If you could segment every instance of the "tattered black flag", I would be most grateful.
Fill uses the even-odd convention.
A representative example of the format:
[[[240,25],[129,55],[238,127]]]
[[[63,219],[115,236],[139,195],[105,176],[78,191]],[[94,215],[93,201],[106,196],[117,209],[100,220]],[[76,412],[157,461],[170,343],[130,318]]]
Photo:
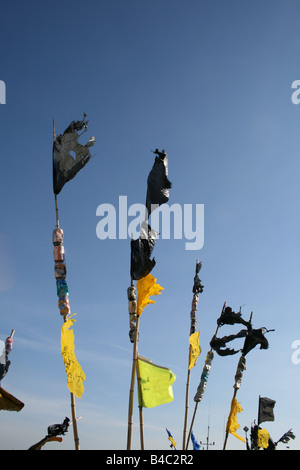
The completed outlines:
[[[266,397],[259,397],[259,403],[258,422],[258,426],[261,422],[270,421],[274,421],[274,407],[276,403],[276,401]]]
[[[240,323],[248,327],[250,326],[250,323],[243,319],[240,312],[236,313],[233,311],[231,307],[228,307],[224,305],[221,315],[217,321],[218,326],[222,326],[226,324],[229,325],[233,325],[237,323]]]
[[[290,439],[292,439],[294,440],[296,436],[294,434],[292,431],[292,429],[291,429],[285,433],[278,441],[276,441],[275,445],[276,445],[280,442],[286,444],[288,443]]]
[[[90,147],[94,145],[95,141],[94,137],[90,138],[86,145],[83,145],[78,142],[80,136],[78,132],[84,129],[83,134],[87,129],[86,115],[85,113],[82,121],[73,121],[62,135],[58,135],[55,139],[53,145],[53,190],[55,195],[59,194],[65,184],[76,176],[76,175],[88,162],[91,158]],[[70,152],[74,153],[75,157],[74,159]]]
[[[158,235],[156,231],[152,230],[150,226],[145,221],[141,226],[140,237],[136,240],[131,240],[131,266],[130,270],[131,274],[131,278],[134,280],[138,280],[144,277],[150,273],[156,264],[155,259],[151,259],[151,255]]]
[[[168,178],[168,159],[165,149],[160,152],[157,148],[153,153],[157,154],[156,155],[154,164],[148,176],[147,182],[147,186],[146,205],[148,216],[149,217],[155,206],[159,206],[164,203],[168,202],[169,198],[169,190],[171,187],[171,183]]]
[[[222,337],[223,338],[218,338],[214,335],[210,343],[211,348],[216,351],[218,355],[222,356],[233,355],[239,352],[241,350],[236,350],[228,348],[225,348],[228,342],[230,342],[235,339],[244,337],[248,334],[248,330],[242,330],[236,334],[231,335]]]
[[[259,329],[250,329],[245,340],[244,346],[242,350],[242,353],[244,356],[253,349],[259,344],[260,345],[260,349],[268,349],[269,345],[269,344],[264,334],[264,332],[266,331],[264,327]]]

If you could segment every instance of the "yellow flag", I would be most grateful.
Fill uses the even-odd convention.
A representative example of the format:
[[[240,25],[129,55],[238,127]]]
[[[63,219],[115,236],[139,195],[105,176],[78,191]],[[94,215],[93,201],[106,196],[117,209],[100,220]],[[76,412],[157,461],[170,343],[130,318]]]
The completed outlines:
[[[172,385],[177,377],[170,369],[159,366],[144,358],[138,357],[138,377],[140,378],[139,397],[139,405],[148,408],[155,407],[170,402],[174,400]]]
[[[267,449],[269,445],[269,434],[267,430],[265,429],[260,429],[258,430],[257,441],[257,447]]]
[[[81,367],[76,358],[74,351],[75,348],[74,343],[74,335],[73,330],[70,330],[71,327],[76,320],[70,317],[64,322],[61,331],[61,350],[66,372],[68,379],[67,384],[70,392],[75,394],[80,399],[84,391],[83,382],[85,379],[85,375]]]
[[[137,315],[140,316],[147,305],[151,303],[155,303],[155,301],[149,298],[151,296],[160,294],[163,289],[160,285],[156,283],[157,279],[150,274],[141,279],[137,281],[136,287],[138,292],[137,305]]]
[[[238,403],[236,398],[234,397],[231,403],[231,408],[230,413],[228,419],[226,430],[245,443],[245,439],[238,435],[236,432],[240,427],[240,426],[237,421],[237,413],[243,411],[241,405]]]
[[[198,331],[189,336],[189,340],[190,344],[189,351],[189,369],[193,368],[196,364],[197,359],[199,356],[201,352],[201,348],[199,342],[199,331]]]

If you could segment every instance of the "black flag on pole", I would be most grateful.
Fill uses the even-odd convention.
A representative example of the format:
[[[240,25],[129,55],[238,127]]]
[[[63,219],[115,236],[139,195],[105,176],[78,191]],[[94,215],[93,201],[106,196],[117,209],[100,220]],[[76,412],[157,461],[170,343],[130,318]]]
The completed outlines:
[[[259,397],[259,403],[258,422],[258,426],[261,422],[270,421],[274,421],[274,408],[276,401],[266,397]]]
[[[169,198],[169,190],[171,187],[171,183],[168,178],[168,159],[165,149],[160,152],[157,148],[153,153],[157,154],[156,155],[154,164],[148,176],[147,182],[147,186],[146,205],[148,216],[149,217],[151,213],[155,206],[159,206],[164,203],[168,202]]]
[[[151,229],[150,225],[145,222],[141,226],[140,237],[136,240],[131,240],[131,276],[133,280],[138,280],[144,277],[150,273],[156,264],[155,259],[151,259],[151,255],[157,238],[158,233]]]
[[[88,162],[91,158],[91,156],[89,148],[94,145],[95,141],[94,137],[90,137],[90,138],[86,145],[83,145],[78,142],[80,136],[78,132],[84,129],[81,135],[87,130],[87,121],[85,121],[87,115],[85,113],[82,121],[73,121],[62,135],[58,135],[55,139],[53,145],[53,190],[55,195],[59,194],[65,184],[76,176],[76,175]],[[73,152],[74,156],[72,156],[70,152]]]

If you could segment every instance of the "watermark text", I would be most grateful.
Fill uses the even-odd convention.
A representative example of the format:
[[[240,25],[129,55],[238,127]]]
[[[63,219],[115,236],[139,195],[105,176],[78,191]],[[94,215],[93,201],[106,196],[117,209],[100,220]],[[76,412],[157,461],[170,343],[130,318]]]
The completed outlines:
[[[176,203],[170,206],[167,204],[152,207],[150,224],[152,229],[158,233],[156,238],[169,239],[186,239],[185,250],[200,250],[204,244],[204,204],[185,204],[181,205]],[[146,220],[146,207],[142,204],[133,204],[128,207],[127,200],[127,196],[119,196],[119,204],[117,209],[111,204],[105,203],[98,206],[96,210],[96,215],[101,220],[97,223],[96,230],[96,235],[100,240],[111,239],[124,239],[131,238],[135,239],[139,238],[141,225]],[[128,217],[134,217],[130,221]]]

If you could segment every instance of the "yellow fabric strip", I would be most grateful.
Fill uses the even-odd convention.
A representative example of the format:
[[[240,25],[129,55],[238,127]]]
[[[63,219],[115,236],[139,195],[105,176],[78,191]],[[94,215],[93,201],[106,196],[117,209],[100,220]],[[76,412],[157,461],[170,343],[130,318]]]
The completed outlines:
[[[190,345],[189,350],[189,369],[193,368],[196,364],[197,359],[201,353],[201,349],[199,341],[199,331],[198,331],[189,336],[189,341]]]
[[[74,335],[73,330],[70,330],[76,320],[70,317],[63,324],[61,331],[61,350],[66,372],[68,378],[67,385],[71,393],[75,393],[76,397],[81,398],[84,390],[83,383],[85,379],[85,375],[81,367],[76,358],[74,350],[75,349],[74,342]]]

